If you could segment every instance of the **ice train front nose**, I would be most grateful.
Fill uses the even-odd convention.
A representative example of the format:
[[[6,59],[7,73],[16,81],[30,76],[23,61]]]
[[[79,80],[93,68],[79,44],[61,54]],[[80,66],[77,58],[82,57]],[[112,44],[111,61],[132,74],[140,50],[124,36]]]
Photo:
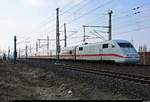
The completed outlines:
[[[125,60],[126,63],[139,63],[140,61],[139,55],[135,54],[127,54],[127,58]]]
[[[125,42],[127,43],[118,43],[118,44],[120,47],[122,51],[126,57],[124,58],[124,62],[127,63],[139,63],[140,61],[139,55],[136,50],[131,43],[127,42],[129,43]]]

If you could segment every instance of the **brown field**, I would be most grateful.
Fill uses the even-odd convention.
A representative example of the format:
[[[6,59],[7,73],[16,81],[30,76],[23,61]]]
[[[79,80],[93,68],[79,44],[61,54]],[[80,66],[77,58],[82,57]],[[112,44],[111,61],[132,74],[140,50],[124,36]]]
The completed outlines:
[[[0,61],[0,96],[1,102],[6,102],[12,100],[88,100],[92,99],[103,100],[119,100],[128,99],[120,94],[115,94],[115,95],[110,91],[106,89],[100,89],[86,82],[60,76],[46,69],[38,68],[34,68],[30,66],[22,64],[17,64],[17,65],[2,63]]]

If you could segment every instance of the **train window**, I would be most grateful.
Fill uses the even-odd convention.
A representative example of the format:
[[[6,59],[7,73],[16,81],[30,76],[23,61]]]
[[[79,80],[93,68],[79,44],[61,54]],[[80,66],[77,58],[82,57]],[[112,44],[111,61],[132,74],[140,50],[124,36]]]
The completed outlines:
[[[103,48],[108,48],[108,44],[103,44]]]
[[[115,48],[115,45],[112,45],[112,48]]]
[[[118,45],[122,48],[133,48],[133,45],[129,43],[118,43]]]
[[[72,54],[72,51],[70,49],[69,54]]]
[[[79,47],[79,51],[82,51],[83,49],[83,47]]]

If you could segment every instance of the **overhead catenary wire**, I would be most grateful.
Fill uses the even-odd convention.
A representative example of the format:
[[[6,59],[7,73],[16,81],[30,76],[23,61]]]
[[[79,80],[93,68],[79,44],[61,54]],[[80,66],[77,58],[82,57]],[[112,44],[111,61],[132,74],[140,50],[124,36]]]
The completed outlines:
[[[86,15],[90,14],[91,12],[103,7],[104,6],[109,4],[113,2],[115,0],[110,0],[106,2],[101,5],[100,5],[93,9],[89,11],[78,17],[66,23],[69,24],[70,24],[75,21],[85,16]]]
[[[122,14],[125,14],[129,12],[135,11],[141,9],[142,7],[146,7],[145,6],[150,4],[150,2],[148,3],[143,4],[139,3],[139,5],[133,7],[127,10],[123,10],[125,11],[121,10],[115,13],[120,14],[118,13]]]
[[[51,20],[52,21],[53,21],[57,18],[54,17],[52,18],[47,21],[50,21],[43,24],[38,28],[40,28],[44,26],[49,24]],[[60,13],[61,17],[63,15],[75,7],[78,6],[77,4],[73,6],[69,9],[65,11],[61,14]],[[61,10],[62,12],[64,8],[65,9],[67,5],[68,5],[74,1],[75,0],[72,0],[62,8]],[[77,3],[80,4],[82,2]],[[50,18],[52,16],[47,17]]]
[[[101,8],[101,6],[103,6],[107,4],[108,3],[113,1],[111,0],[109,2],[105,3],[105,4],[98,7],[95,9]],[[56,30],[54,29],[48,32],[49,33],[50,33]],[[80,16],[78,19],[81,18]],[[91,10],[93,11],[94,10],[96,9]],[[89,13],[92,11],[89,12],[87,12]],[[60,27],[61,28],[63,25]],[[83,14],[82,16],[84,16]],[[86,13],[86,14],[87,14],[87,13]]]
[[[126,20],[124,20],[121,22],[114,22],[114,25],[120,26],[121,24],[128,23],[129,18],[128,20],[127,18],[127,22]],[[136,22],[140,21],[141,22],[140,20],[145,20],[142,18],[146,18],[150,17],[150,15],[142,16],[144,15],[140,16],[140,19],[136,19]],[[130,23],[130,22],[129,21],[129,23]]]
[[[69,3],[68,2],[68,4],[69,4]]]
[[[115,17],[114,16],[113,20],[115,19],[119,20],[117,19],[122,18],[132,15],[136,15],[141,13],[144,12],[148,11],[149,13],[150,8],[146,9],[145,9],[137,11],[132,12],[129,14],[121,16]]]
[[[95,30],[93,30],[96,34],[104,40],[106,40],[106,38],[105,38]]]
[[[150,18],[147,19],[143,19],[143,20],[138,20],[135,22],[134,23],[128,23],[129,24],[123,25],[121,26],[121,25],[117,25],[117,27],[115,27],[115,29],[121,29],[121,28],[124,28],[124,26],[126,27],[137,26],[137,24],[142,24],[149,21]],[[150,17],[150,16],[149,16]],[[145,25],[145,24],[144,24]],[[142,25],[141,26],[142,26]]]
[[[47,22],[43,24],[42,24],[34,30],[30,32],[33,32],[37,30],[38,28],[38,30],[43,28],[45,26],[49,24],[51,24],[49,23],[53,21],[57,18],[54,17],[50,19],[49,22]],[[81,2],[85,1],[87,0],[81,0],[80,2],[74,5],[70,8],[67,10],[65,10],[61,15],[60,13],[61,17],[63,15],[72,9],[78,7]],[[65,9],[67,5],[68,5],[72,2],[75,0],[73,0],[71,1],[63,7],[62,7],[61,11],[63,11],[63,9]],[[49,18],[51,17],[50,15]],[[50,31],[51,32],[54,30]],[[90,1],[91,0],[89,0],[89,1]]]
[[[128,10],[124,11],[120,10],[121,12],[120,13],[124,15],[119,16],[121,15],[117,16],[119,15],[116,16],[114,15],[112,19],[115,20],[116,18],[118,22],[118,20],[123,20],[129,18],[127,17],[132,15],[133,17],[134,15],[139,14],[145,12],[149,12],[149,8],[143,9],[141,8],[145,6],[145,4],[131,8]],[[104,21],[102,22],[98,22],[101,23],[102,23],[102,24],[106,22]],[[119,13],[114,12],[114,14],[118,14]],[[101,19],[102,19],[102,17],[98,18]],[[95,19],[94,23],[96,21]],[[135,12],[136,14],[134,14]],[[143,10],[140,10],[141,9]],[[138,10],[138,11],[137,12],[137,10]],[[131,11],[132,11],[132,12],[131,13]],[[128,15],[128,13],[129,13],[129,14]]]
[[[88,1],[83,5],[75,10],[75,11],[70,14],[71,15],[66,16],[66,18],[71,16],[74,15],[74,12],[78,12],[85,8],[90,1],[91,0]],[[65,12],[61,15],[63,15],[67,12]],[[72,9],[73,9],[72,7],[69,11]],[[75,7],[77,7],[76,5]],[[79,6],[79,5],[78,4],[78,6]]]
[[[38,29],[39,30],[39,29],[42,29],[45,26],[51,23],[50,22],[54,21],[56,18],[54,17],[53,18],[49,19],[51,16],[47,17],[46,19],[41,22],[41,24],[38,27],[31,31],[31,33],[34,32]],[[73,0],[64,6],[61,10],[65,9],[66,6],[69,5],[69,3],[70,3],[75,0]],[[43,23],[43,21],[47,21],[47,22]],[[76,7],[77,5],[74,5]],[[62,14],[61,15],[65,14],[65,13]],[[79,3],[78,3],[79,4]],[[71,7],[72,8],[72,7]],[[48,20],[48,21],[47,20]]]
[[[79,19],[89,14],[98,9],[103,7],[104,6],[109,4],[113,2],[115,0],[110,0],[104,3],[105,4],[100,5],[95,8],[94,8],[91,10],[87,12],[86,12],[80,16],[71,20],[72,21],[68,21],[67,24],[70,24]]]
[[[120,25],[123,24],[124,21],[123,21],[124,19],[123,18],[124,18],[124,16],[122,16],[123,18],[120,17],[120,19],[117,19],[117,22],[114,22],[113,25],[116,25],[117,24],[117,26],[119,26],[119,28],[121,28],[121,26]],[[137,24],[137,22],[142,22],[142,21],[136,21],[135,23],[136,23],[136,24],[130,24],[130,21],[129,24],[125,26],[132,26]],[[140,15],[140,19],[143,19],[143,18],[149,17],[149,15],[143,16]],[[142,12],[149,12],[149,8],[142,10],[142,12],[141,12],[142,13]],[[135,18],[137,14],[132,13],[130,16],[133,16]],[[122,22],[118,22],[118,21],[122,20]],[[136,18],[137,20],[140,20]],[[125,16],[127,16],[126,14]],[[115,19],[113,18],[113,20]],[[128,15],[129,16],[129,15]],[[126,19],[126,18],[125,18]],[[144,21],[144,20],[143,20]],[[101,23],[102,23],[102,22]],[[119,25],[118,24],[119,24]],[[115,28],[116,29],[116,28]]]
[[[144,7],[145,4],[138,6],[132,8],[128,10],[122,11],[123,10],[117,11],[120,13],[125,14],[130,12],[131,11],[137,10],[143,7]],[[99,17],[98,18],[98,19],[102,19],[103,16]],[[97,18],[95,21],[91,21],[93,22],[97,21]],[[115,13],[116,15],[116,10]],[[119,17],[121,18],[120,15]],[[101,23],[103,23],[102,21]],[[122,12],[120,12],[120,11],[121,11]],[[106,15],[106,14],[105,13],[105,15]],[[115,16],[115,15],[114,14],[114,16]]]
[[[83,15],[81,15],[81,18],[79,14],[79,17],[76,18],[70,21],[67,24],[71,24],[72,22],[74,22],[79,19],[82,18],[83,17],[89,14],[84,13]],[[51,30],[50,32],[48,32],[50,34],[50,33],[55,31],[55,28]],[[68,12],[64,13],[65,14]],[[90,14],[90,12],[89,13]],[[60,28],[62,28],[60,27]],[[98,8],[99,9],[99,8]],[[140,9],[141,9],[141,8]],[[139,9],[138,9],[139,10]],[[87,12],[88,13],[88,12]],[[129,13],[129,12],[128,13]],[[84,14],[85,14],[85,15]],[[121,18],[120,18],[121,19]],[[134,25],[134,24],[133,24]],[[70,39],[71,39],[71,38]]]
[[[81,2],[86,1],[86,0],[81,1],[83,0],[80,1],[80,2],[74,5],[68,9],[64,11],[62,9],[60,10],[64,12],[59,15],[63,15],[67,13],[73,9],[79,6],[80,6]],[[75,1],[73,0],[70,2]]]
[[[90,33],[92,33],[90,34],[97,36],[94,38],[99,38],[103,40],[107,40],[102,36],[100,36],[95,33],[91,31]],[[90,39],[89,37],[88,39]]]
[[[137,28],[132,30],[120,32],[113,34],[116,35],[127,34],[128,33],[135,32],[143,30],[148,29],[150,28],[150,26],[143,26],[145,27]]]

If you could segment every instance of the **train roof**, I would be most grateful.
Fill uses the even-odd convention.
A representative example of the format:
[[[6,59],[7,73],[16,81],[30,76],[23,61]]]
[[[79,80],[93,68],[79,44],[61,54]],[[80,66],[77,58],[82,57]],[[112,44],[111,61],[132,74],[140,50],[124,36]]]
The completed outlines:
[[[108,43],[112,42],[115,43],[120,43],[118,42],[122,43],[126,43],[124,42],[128,43],[130,42],[126,40],[122,40],[118,39],[120,40],[117,39],[115,40],[110,40],[104,41],[93,43],[85,43],[81,45],[76,45],[77,47],[86,46],[94,45]],[[76,46],[69,46],[71,47],[63,48],[65,47],[61,48],[64,50],[67,49],[72,49]]]
[[[99,44],[110,43],[111,42],[116,43],[114,42],[118,43],[120,42],[121,43],[126,43],[124,42],[129,43],[129,41],[125,40],[120,40],[116,39],[118,40],[109,40],[100,42],[92,43],[86,43],[78,46],[81,46],[92,45]]]
[[[128,42],[130,41],[124,40],[113,40],[111,41],[118,42]]]

